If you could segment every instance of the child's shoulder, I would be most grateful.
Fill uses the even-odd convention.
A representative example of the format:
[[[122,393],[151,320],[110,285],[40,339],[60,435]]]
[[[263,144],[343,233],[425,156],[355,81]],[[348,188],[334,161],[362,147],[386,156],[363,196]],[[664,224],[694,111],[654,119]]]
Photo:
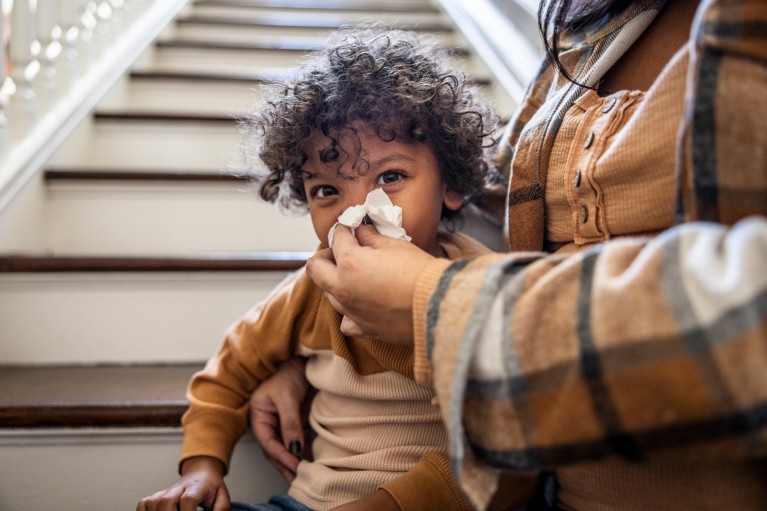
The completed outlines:
[[[468,235],[461,232],[449,232],[441,230],[438,233],[438,241],[440,245],[444,250],[450,260],[467,257],[474,257],[494,252],[490,248]]]

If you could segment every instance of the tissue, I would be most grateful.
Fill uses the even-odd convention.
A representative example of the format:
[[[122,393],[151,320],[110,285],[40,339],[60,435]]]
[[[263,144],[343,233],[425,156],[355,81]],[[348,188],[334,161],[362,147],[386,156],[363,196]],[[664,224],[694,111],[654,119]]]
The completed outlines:
[[[328,245],[332,248],[332,240],[335,229],[340,224],[350,227],[353,233],[358,226],[362,224],[363,218],[367,215],[379,233],[393,238],[408,241],[412,240],[402,227],[402,209],[398,206],[394,206],[383,189],[378,188],[368,193],[364,204],[348,207],[338,218],[338,222],[328,231]]]

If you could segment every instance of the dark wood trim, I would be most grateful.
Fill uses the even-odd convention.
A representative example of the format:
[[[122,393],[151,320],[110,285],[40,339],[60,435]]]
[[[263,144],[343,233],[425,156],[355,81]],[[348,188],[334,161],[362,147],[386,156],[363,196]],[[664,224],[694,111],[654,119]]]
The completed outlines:
[[[285,73],[224,73],[177,71],[141,70],[134,70],[130,72],[130,78],[136,80],[168,80],[191,81],[242,82],[255,83],[272,82],[277,81],[284,77]]]
[[[84,170],[62,169],[47,169],[44,173],[44,178],[46,182],[61,181],[84,181],[88,180],[99,181],[159,181],[182,182],[247,182],[250,178],[245,175],[239,175],[215,172],[194,172],[159,170],[130,170],[118,169]]]
[[[207,6],[259,8],[259,9],[304,10],[324,9],[337,11],[366,12],[396,12],[437,14],[441,12],[435,5],[420,5],[416,3],[393,2],[389,3],[369,3],[346,1],[339,1],[325,0],[314,5],[304,0],[260,0],[256,1],[248,0],[196,0],[194,5]]]
[[[0,255],[0,273],[50,273],[163,272],[283,272],[296,270],[304,265],[311,252],[290,251],[284,252],[234,253],[181,256],[97,256],[89,255],[85,256],[69,255],[65,256],[51,255],[8,254]]]
[[[184,49],[207,50],[246,51],[275,51],[308,53],[322,51],[326,46],[322,40],[313,38],[298,38],[294,40],[276,40],[271,42],[257,43],[234,42],[218,41],[198,39],[164,39],[156,41],[155,46],[162,49]],[[449,49],[453,54],[464,57],[471,54],[466,47],[458,47]]]
[[[240,121],[234,115],[222,114],[212,114],[190,113],[138,111],[96,111],[93,115],[94,121],[113,121],[124,122],[128,121],[145,122],[184,122],[207,123],[227,123],[229,124]]]
[[[276,28],[337,29],[342,26],[350,25],[354,21],[346,17],[321,19],[308,15],[303,18],[295,17],[289,21],[279,17],[266,16],[254,17],[238,17],[195,15],[193,14],[176,19],[176,23],[182,25],[196,24],[201,25],[239,26],[258,28],[268,27]],[[452,25],[446,23],[432,22],[398,23],[391,23],[390,28],[412,31],[425,32],[444,32],[453,30]]]
[[[191,39],[162,39],[155,42],[156,48],[210,50],[245,51],[259,51],[312,52],[322,50],[325,46],[321,40],[302,39],[293,41],[285,41],[277,40],[266,43],[253,43],[220,41]]]
[[[105,406],[68,406],[46,407],[34,406],[11,408],[0,408],[0,428],[71,428],[94,427],[178,427],[181,423],[180,419],[187,407],[186,403],[174,405],[127,406],[116,404]]]
[[[193,364],[102,366],[0,366],[0,424],[0,428],[160,427],[179,426],[181,416],[188,406],[184,391],[191,376],[204,365],[200,362]]]
[[[270,82],[278,82],[288,74],[273,73],[269,74],[263,73],[252,74],[248,73],[233,74],[229,73],[195,73],[180,71],[153,71],[145,70],[143,71],[132,71],[130,74],[131,79],[142,80],[168,80],[191,81],[232,81],[257,83]],[[481,87],[490,85],[493,82],[487,78],[475,78],[470,81],[476,86]]]

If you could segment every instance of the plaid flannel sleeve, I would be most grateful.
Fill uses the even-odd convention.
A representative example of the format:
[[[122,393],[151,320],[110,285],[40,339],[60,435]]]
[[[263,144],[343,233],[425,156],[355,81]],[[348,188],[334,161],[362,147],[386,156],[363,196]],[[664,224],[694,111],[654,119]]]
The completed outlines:
[[[617,240],[571,257],[524,254],[484,256],[467,263],[458,261],[446,269],[428,302],[425,343],[444,419],[448,425],[454,468],[465,486],[467,478],[479,481],[478,466],[513,469],[538,469],[611,455],[636,460],[670,456],[681,459],[764,457],[767,451],[767,219],[753,216],[729,228],[715,223],[691,223],[677,227],[652,240]]]
[[[538,469],[612,455],[630,459],[747,459],[767,456],[767,151],[767,46],[763,35],[767,29],[767,4],[760,0],[703,0],[695,23],[687,107],[679,139],[679,220],[685,222],[653,239],[617,239],[572,256],[515,253],[455,262],[434,279],[423,314],[423,346],[450,435],[453,468],[475,504],[483,501],[481,486],[500,468]]]

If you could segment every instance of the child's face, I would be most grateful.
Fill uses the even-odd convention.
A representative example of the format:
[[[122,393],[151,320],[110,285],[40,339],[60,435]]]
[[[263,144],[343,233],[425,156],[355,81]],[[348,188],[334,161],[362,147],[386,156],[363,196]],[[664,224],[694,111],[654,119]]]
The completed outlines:
[[[359,147],[354,135],[343,131],[338,137],[338,158],[324,164],[320,158],[320,152],[331,145],[331,140],[316,129],[302,147],[309,158],[302,167],[303,181],[311,218],[316,234],[323,243],[327,244],[327,234],[338,218],[348,207],[364,203],[368,193],[376,188],[381,188],[387,193],[393,204],[402,208],[403,227],[416,246],[436,256],[442,255],[436,237],[443,204],[454,211],[462,205],[463,198],[457,193],[448,189],[442,180],[437,159],[429,144],[421,142],[407,142],[397,138],[389,142],[383,140],[365,124],[355,124]],[[359,158],[354,157],[359,150]]]

